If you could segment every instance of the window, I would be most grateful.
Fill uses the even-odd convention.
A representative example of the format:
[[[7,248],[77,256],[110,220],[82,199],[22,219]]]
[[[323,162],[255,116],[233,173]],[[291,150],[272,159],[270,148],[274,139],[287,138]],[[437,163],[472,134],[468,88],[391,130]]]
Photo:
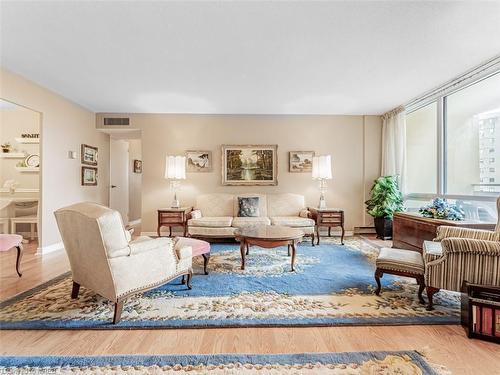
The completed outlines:
[[[446,194],[457,195],[481,195],[485,192],[490,193],[489,184],[500,179],[500,175],[490,168],[483,172],[479,166],[485,165],[491,167],[495,163],[496,157],[500,155],[500,133],[498,137],[496,130],[500,128],[500,73],[478,82],[454,93],[444,98],[445,105],[446,163],[445,167],[446,173]]]
[[[406,117],[406,135],[407,169],[409,173],[407,175],[407,190],[413,193],[437,193],[437,168],[438,164],[437,155],[437,103],[435,102],[409,113]]]

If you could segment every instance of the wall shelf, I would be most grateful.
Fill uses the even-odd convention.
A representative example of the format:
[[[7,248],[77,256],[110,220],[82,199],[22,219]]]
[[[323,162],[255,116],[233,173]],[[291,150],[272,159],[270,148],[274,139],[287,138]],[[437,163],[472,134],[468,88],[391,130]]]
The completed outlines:
[[[39,172],[40,168],[38,167],[17,167],[16,165],[15,169],[21,172]]]
[[[0,158],[13,159],[23,159],[27,156],[23,153],[16,153],[11,152],[7,153],[0,153]]]
[[[15,141],[20,144],[39,144],[40,139],[38,138],[15,138]]]

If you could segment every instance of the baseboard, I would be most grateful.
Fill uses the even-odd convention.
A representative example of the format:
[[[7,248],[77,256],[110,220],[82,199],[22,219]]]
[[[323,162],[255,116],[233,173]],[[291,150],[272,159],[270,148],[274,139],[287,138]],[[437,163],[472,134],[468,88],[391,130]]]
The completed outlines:
[[[41,247],[40,247],[37,249],[37,253],[40,254],[44,255],[49,253],[64,249],[64,247],[63,242],[59,242],[54,244]]]

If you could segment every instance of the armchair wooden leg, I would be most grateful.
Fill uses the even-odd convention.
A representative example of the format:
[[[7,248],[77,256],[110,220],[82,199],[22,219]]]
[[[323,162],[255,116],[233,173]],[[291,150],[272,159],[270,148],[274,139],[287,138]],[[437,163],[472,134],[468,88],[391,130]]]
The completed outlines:
[[[314,231],[311,235],[312,241],[312,247],[316,246],[315,245],[314,243],[315,239],[315,236]]]
[[[378,297],[380,295],[381,287],[381,283],[380,278],[383,277],[383,271],[379,269],[376,269],[375,274],[374,276],[377,284],[377,288],[375,292],[375,293]]]
[[[206,254],[202,254],[202,255],[204,259],[204,274],[207,275],[208,275],[208,271],[207,269],[210,257],[210,253],[204,253]]]
[[[20,278],[22,275],[22,273],[20,271],[20,265],[23,253],[23,249],[21,244],[18,245],[20,246],[16,246],[17,252],[16,267],[16,271]]]
[[[427,285],[426,290],[428,298],[428,305],[426,309],[429,311],[433,310],[433,298],[434,294],[438,292],[441,289],[428,286]]]
[[[192,285],[191,283],[193,274],[191,269],[187,275],[187,278],[186,285],[187,283],[187,287],[190,291],[192,289]]]
[[[249,249],[250,247],[248,243],[246,245],[246,255],[249,255]]]
[[[288,244],[288,255],[290,258],[291,254],[291,244]]]
[[[185,282],[185,275],[182,275],[181,284],[185,284],[186,280]]]
[[[121,318],[122,311],[123,307],[123,300],[118,300],[114,305],[114,309],[113,324],[116,324],[120,322]]]
[[[424,276],[421,276],[417,278],[417,282],[419,285],[418,295],[419,303],[421,304],[425,304],[425,300],[423,299],[422,294],[425,288],[425,283]]]
[[[73,281],[71,296],[72,300],[73,299],[79,298],[78,297],[80,286],[81,285]]]

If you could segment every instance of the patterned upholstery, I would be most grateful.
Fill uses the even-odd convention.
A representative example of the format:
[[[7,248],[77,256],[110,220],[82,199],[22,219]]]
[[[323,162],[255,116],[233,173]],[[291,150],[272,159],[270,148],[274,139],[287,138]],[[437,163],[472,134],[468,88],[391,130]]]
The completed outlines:
[[[251,225],[270,225],[271,221],[266,217],[234,217],[232,222],[232,226],[238,228]]]
[[[376,260],[376,265],[377,269],[389,270],[400,272],[410,273],[418,275],[424,274],[424,264],[421,253],[415,251],[392,248],[382,248]]]
[[[237,217],[238,215],[239,210],[238,197],[258,197],[259,199],[259,216],[262,217],[266,217],[267,215],[267,200],[266,195],[262,194],[258,194],[247,193],[243,194],[238,194],[234,196],[233,197],[233,212],[232,216]]]
[[[440,241],[443,255],[439,256],[438,247],[428,242],[424,243],[425,271],[425,281],[427,286],[438,289],[443,289],[455,291],[460,291],[463,281],[489,285],[500,286],[500,226],[497,222],[496,231],[476,230],[472,229],[442,226],[438,228],[437,236],[434,241]],[[500,196],[497,200],[497,207],[500,212]]]
[[[233,219],[233,216],[226,216],[220,217],[217,216],[213,217],[202,217],[198,219],[192,219],[188,220],[188,225],[195,227],[231,227]]]
[[[234,195],[230,194],[206,194],[204,195],[199,195],[196,200],[196,209],[200,210],[203,217],[210,217],[233,216],[233,211]]]
[[[305,209],[305,200],[303,195],[294,194],[288,193],[282,194],[268,194],[268,217],[287,216],[299,216],[301,210]]]

